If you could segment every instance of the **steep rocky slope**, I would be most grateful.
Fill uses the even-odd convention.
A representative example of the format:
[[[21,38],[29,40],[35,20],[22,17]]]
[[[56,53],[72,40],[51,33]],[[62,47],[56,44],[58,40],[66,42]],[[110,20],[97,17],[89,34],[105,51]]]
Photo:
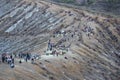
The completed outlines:
[[[63,4],[69,6],[69,3],[71,7],[71,5],[78,8],[78,9],[81,8],[79,9],[83,8],[85,11],[85,9],[88,10],[95,12],[101,13],[104,14],[108,14],[115,15],[119,16],[120,14],[120,1],[118,0],[46,0],[49,1],[54,1],[54,2]]]
[[[20,52],[24,52],[37,53],[42,55],[47,48],[48,39],[49,40],[51,40],[54,45],[54,49],[55,49],[59,52],[64,49],[68,51],[66,53],[65,55],[53,56],[47,56],[43,55],[40,60],[36,61],[35,65],[28,63],[30,62],[26,63],[19,64],[16,58],[16,66],[14,69],[10,69],[7,64],[0,64],[0,80],[119,80],[120,76],[120,22],[120,18],[115,18],[111,16],[107,16],[100,14],[91,13],[87,11],[75,9],[76,8],[69,8],[64,6],[53,4],[49,2],[42,0],[0,0],[0,53],[13,53],[17,54]]]

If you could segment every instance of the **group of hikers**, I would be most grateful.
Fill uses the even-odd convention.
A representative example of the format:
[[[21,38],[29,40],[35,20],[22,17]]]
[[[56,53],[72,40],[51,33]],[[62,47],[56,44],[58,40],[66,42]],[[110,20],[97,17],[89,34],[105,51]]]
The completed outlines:
[[[19,60],[20,58],[19,63],[22,63],[22,59],[26,62],[28,62],[28,60],[31,60],[31,63],[34,64],[34,60],[36,59],[35,54],[34,56],[29,53],[19,53],[18,56]]]
[[[17,56],[13,54],[7,54],[3,53],[1,56],[0,62],[3,63],[8,63],[6,64],[10,65],[11,68],[14,68],[15,66],[15,61],[14,63],[16,57],[16,61],[18,59],[20,61],[17,61],[21,64],[23,61],[23,60],[27,62],[29,61],[27,60],[31,60],[31,63],[34,64],[34,61],[36,57],[31,55],[32,54],[26,53],[27,54],[21,53],[19,53],[18,56]]]
[[[48,46],[47,49],[46,54],[50,54],[54,56],[57,56],[65,54],[66,53],[64,52],[69,50],[67,48],[71,45],[65,46],[66,45],[61,45],[62,41],[64,42],[63,39],[58,41],[58,43],[56,44],[52,43],[51,38],[48,42]],[[60,41],[61,41],[61,42],[60,43]],[[61,51],[62,51],[62,52],[61,53]]]
[[[87,26],[83,29],[81,30],[86,33],[88,34],[86,34],[89,38],[90,40],[90,35],[94,35],[94,29],[90,27],[87,27]]]
[[[1,61],[2,63],[6,63],[10,65],[11,68],[14,68],[14,59],[13,55],[2,54],[1,57]]]

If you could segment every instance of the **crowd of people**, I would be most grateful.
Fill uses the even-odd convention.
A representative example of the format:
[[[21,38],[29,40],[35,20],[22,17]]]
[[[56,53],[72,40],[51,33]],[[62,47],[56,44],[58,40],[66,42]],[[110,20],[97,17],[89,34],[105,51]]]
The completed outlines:
[[[4,53],[4,54],[1,55],[1,61],[2,63],[6,63],[10,65],[11,68],[14,68],[14,59],[13,55],[9,55]]]
[[[38,56],[32,55],[28,53],[20,53],[16,55],[17,54],[8,54],[4,53],[0,55],[0,63],[8,64],[10,67],[10,68],[14,68],[15,66],[15,60],[19,60],[17,61],[21,64],[23,61],[24,60],[26,62],[28,62],[28,60],[31,61],[32,64],[34,64],[35,58],[36,60]]]
[[[85,28],[81,30],[86,33],[86,34],[90,39],[90,36],[95,34],[94,31],[94,29],[90,27],[86,26],[87,27],[83,27]]]

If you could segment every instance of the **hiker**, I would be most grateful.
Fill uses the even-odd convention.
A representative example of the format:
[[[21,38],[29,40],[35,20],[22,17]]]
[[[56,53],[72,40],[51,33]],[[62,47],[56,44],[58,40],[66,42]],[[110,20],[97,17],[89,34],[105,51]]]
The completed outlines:
[[[11,54],[10,56],[11,60],[13,57]]]
[[[3,64],[5,61],[5,57],[6,56],[2,55],[2,60]]]
[[[50,45],[51,41],[50,39],[48,42],[48,47]]]
[[[0,54],[0,63],[2,63],[2,56]]]
[[[26,63],[28,59],[26,55],[25,59]]]
[[[7,59],[7,63],[9,64],[12,63],[12,60],[9,56]]]
[[[29,61],[30,57],[29,53],[26,54],[26,55],[26,56]]]
[[[5,56],[5,62],[7,63],[8,56]]]
[[[52,46],[51,44],[49,49],[52,50]]]
[[[46,50],[52,50],[52,47],[51,40],[49,40],[48,45],[48,49]]]
[[[22,58],[22,54],[20,53],[18,54],[19,58]]]
[[[31,61],[32,64],[34,64],[34,58],[32,58]]]
[[[20,59],[19,63],[21,64],[22,62]]]
[[[63,58],[68,59],[66,56]]]
[[[14,63],[14,58],[12,58],[12,63]]]
[[[60,53],[56,52],[56,56],[60,55],[58,54]]]

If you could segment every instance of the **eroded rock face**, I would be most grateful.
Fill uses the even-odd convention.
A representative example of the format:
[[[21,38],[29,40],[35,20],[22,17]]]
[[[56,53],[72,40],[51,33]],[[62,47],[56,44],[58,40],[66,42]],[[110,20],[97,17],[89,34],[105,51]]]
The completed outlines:
[[[48,80],[46,79],[55,80],[119,80],[120,70],[120,19],[109,16],[105,16],[100,14],[91,13],[88,11],[80,10],[72,8],[67,8],[67,7],[54,4],[45,1],[37,0],[1,0],[0,3],[0,53],[10,53],[29,52],[33,53],[36,52],[42,54],[43,54],[46,48],[48,40],[52,39],[52,41],[55,45],[55,49],[59,50],[63,48],[69,49],[67,53],[64,55],[56,57],[56,56],[49,57],[45,58],[43,57],[34,65],[28,63],[24,63],[21,65],[16,62],[16,66],[14,70],[9,69],[5,64],[0,65],[0,79],[7,80],[5,79],[15,80],[19,80],[23,79],[28,80]]]

